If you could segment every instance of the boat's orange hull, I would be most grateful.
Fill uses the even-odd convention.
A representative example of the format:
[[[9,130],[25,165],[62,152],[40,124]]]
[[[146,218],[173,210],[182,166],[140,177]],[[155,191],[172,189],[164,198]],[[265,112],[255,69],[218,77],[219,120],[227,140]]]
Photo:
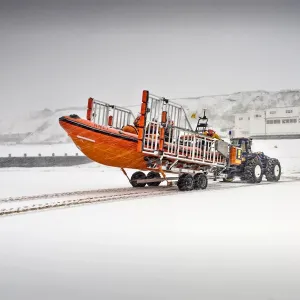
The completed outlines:
[[[99,125],[84,119],[66,116],[59,119],[60,124],[80,150],[90,159],[101,164],[114,167],[147,170],[146,162],[142,153],[137,152],[137,135],[125,132],[115,129]]]

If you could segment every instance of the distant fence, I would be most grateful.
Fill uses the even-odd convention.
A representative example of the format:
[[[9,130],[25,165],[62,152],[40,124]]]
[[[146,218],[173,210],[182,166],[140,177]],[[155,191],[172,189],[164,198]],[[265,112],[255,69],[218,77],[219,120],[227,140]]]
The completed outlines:
[[[14,157],[10,155],[7,157],[0,157],[0,168],[22,167],[26,168],[39,167],[54,167],[73,166],[77,165],[86,164],[92,162],[90,159],[85,156],[66,156],[68,155],[62,156],[55,156],[54,154],[51,156],[28,156],[25,153],[23,157]]]
[[[261,135],[251,136],[252,139],[261,140],[269,140],[286,139],[300,139],[300,134],[291,134],[289,135]]]

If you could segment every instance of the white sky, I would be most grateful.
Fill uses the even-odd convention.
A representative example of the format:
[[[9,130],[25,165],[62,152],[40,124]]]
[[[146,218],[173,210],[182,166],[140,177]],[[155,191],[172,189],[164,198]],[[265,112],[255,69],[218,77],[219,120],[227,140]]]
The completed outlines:
[[[218,5],[214,2],[195,4],[190,1],[184,1],[184,5],[176,1],[155,1],[147,5],[142,1],[120,5],[114,1],[98,1],[98,5],[86,1],[86,5],[63,3],[38,4],[33,1],[12,4],[1,2],[0,13],[0,36],[1,40],[0,55],[0,110],[5,113],[47,108],[53,109],[68,106],[85,106],[89,96],[117,104],[139,104],[142,90],[146,88],[156,94],[167,97],[179,97],[226,93],[254,89],[275,90],[300,87],[299,55],[300,51],[300,35],[299,6],[291,1],[285,1],[285,6],[279,4],[274,1],[246,4],[240,1],[239,5],[225,1]]]

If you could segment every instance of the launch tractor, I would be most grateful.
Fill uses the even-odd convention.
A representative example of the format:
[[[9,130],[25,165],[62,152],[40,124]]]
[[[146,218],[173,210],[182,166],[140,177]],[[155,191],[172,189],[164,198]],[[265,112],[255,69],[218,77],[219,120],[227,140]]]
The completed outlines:
[[[281,175],[281,165],[278,159],[269,157],[262,152],[252,152],[252,139],[243,137],[230,138],[230,145],[237,147],[238,151],[236,158],[234,163],[230,163],[233,161],[231,156],[230,161],[227,165],[225,170],[221,173],[225,174],[223,181],[227,182],[231,182],[235,177],[239,177],[243,181],[251,183],[260,183],[265,175],[266,180],[275,182],[279,180]]]

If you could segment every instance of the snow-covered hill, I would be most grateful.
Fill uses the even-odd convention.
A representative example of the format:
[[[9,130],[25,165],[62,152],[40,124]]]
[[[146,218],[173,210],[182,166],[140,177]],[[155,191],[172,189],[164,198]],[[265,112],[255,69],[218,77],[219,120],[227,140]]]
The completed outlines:
[[[55,112],[48,109],[43,110],[30,112],[29,113],[17,114],[6,116],[1,115],[0,120],[0,134],[24,134],[29,133],[35,131],[38,126],[42,123],[50,116]]]
[[[86,113],[86,109],[77,109],[79,108],[72,109],[68,109],[60,110],[56,111],[44,121],[44,122],[22,141],[22,143],[65,143],[71,141],[67,135],[64,131],[59,124],[58,120],[61,116],[73,114],[76,114],[83,118],[84,118]]]
[[[250,110],[262,110],[268,108],[291,106],[300,106],[300,90],[284,90],[276,92],[271,92],[259,90],[260,91],[250,91],[233,93],[233,94],[209,96],[181,99],[175,101],[188,107],[190,117],[193,113],[197,112],[197,117],[203,114],[203,109],[207,108],[206,114],[209,119],[209,124],[216,128],[220,128],[226,131],[234,126],[234,114],[246,112]]]
[[[3,120],[0,124],[0,135],[4,135],[23,134],[22,139],[17,141],[17,142],[25,144],[28,143],[63,143],[71,141],[69,138],[60,126],[58,120],[61,116],[73,114],[76,114],[84,118],[86,114],[86,108],[71,107],[69,108],[59,109],[54,111],[48,110],[36,111],[26,115],[19,116],[13,120]]]
[[[209,119],[209,125],[213,126],[217,131],[224,134],[234,126],[234,114],[245,112],[249,110],[261,110],[266,108],[288,106],[300,106],[300,90],[284,90],[276,92],[260,91],[255,91],[239,92],[226,95],[220,95],[185,98],[172,100],[183,105],[187,109],[187,113],[190,119],[192,126],[195,127],[198,117],[203,114],[203,108],[207,109],[206,114]],[[18,142],[27,143],[62,143],[71,141],[59,125],[58,120],[62,115],[77,114],[83,118],[86,114],[86,108],[70,107],[53,111],[46,109],[41,111],[37,111],[8,119],[0,119],[0,136],[3,135],[21,134],[26,135]],[[191,118],[193,113],[196,113],[197,119]],[[139,99],[137,99],[136,104],[139,105]],[[139,109],[135,107],[135,112]],[[168,95],[161,95],[166,97]]]

